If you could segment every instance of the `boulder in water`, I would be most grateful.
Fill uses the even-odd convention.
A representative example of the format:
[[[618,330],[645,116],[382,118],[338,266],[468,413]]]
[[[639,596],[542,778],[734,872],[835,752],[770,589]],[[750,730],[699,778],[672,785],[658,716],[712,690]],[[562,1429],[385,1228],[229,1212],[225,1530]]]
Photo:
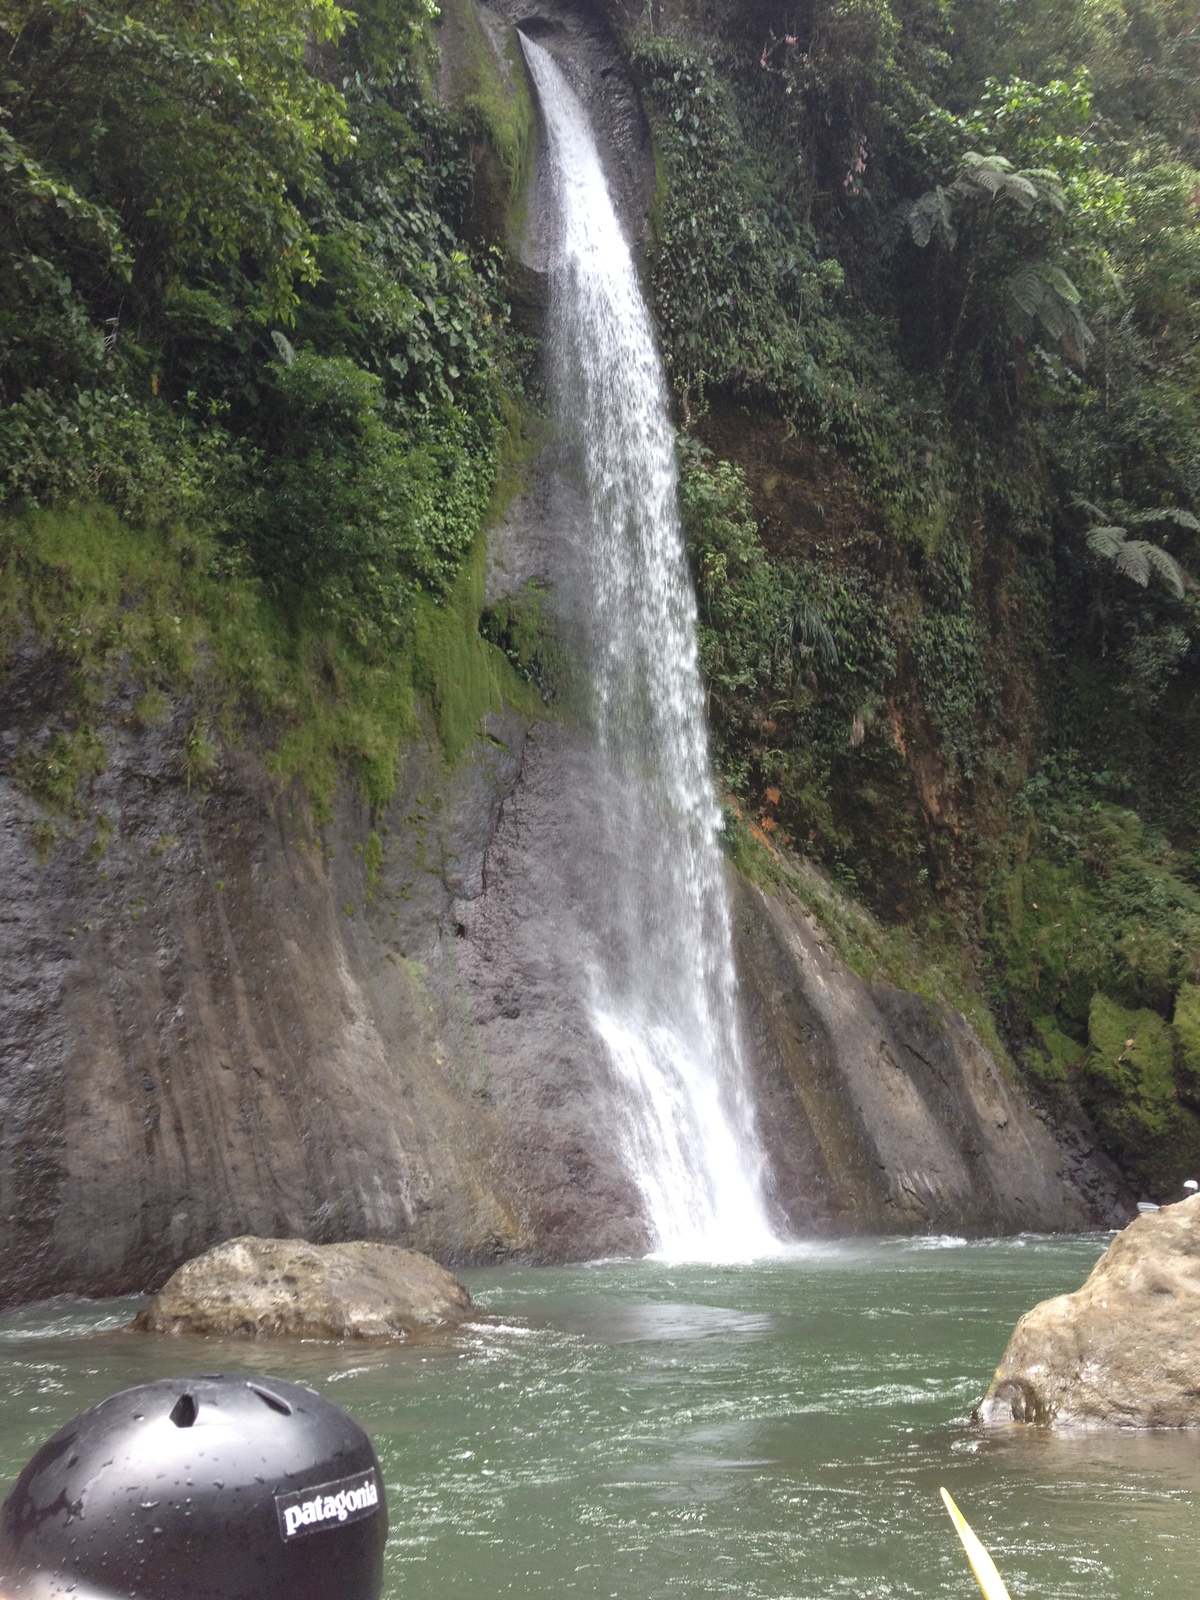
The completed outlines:
[[[231,1239],[181,1266],[134,1321],[135,1330],[152,1333],[307,1337],[325,1339],[399,1339],[457,1326],[477,1313],[465,1287],[426,1255],[388,1244],[359,1241],[321,1246],[299,1239],[272,1239],[244,1236]]]
[[[1140,1216],[1117,1236],[1080,1290],[1039,1303],[1018,1322],[975,1420],[990,1425],[1014,1422],[1062,1426],[1105,1426],[1135,1428],[1200,1426],[1200,1196]]]

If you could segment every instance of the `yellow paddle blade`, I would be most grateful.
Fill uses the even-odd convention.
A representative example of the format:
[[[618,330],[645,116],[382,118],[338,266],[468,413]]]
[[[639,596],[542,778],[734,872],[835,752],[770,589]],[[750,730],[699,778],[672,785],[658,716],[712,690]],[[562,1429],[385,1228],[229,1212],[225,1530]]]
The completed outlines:
[[[945,1487],[939,1490],[944,1503],[965,1550],[972,1570],[986,1600],[1010,1600],[1009,1594],[989,1554],[969,1525]]]

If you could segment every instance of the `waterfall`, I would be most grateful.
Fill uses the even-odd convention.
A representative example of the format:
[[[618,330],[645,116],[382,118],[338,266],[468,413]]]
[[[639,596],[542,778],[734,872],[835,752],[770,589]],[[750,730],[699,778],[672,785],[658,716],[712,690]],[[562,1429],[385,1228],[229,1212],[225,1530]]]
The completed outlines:
[[[720,813],[711,779],[697,653],[695,604],[686,566],[666,383],[630,248],[617,217],[586,112],[548,51],[521,36],[545,125],[549,280],[548,359],[552,410],[578,494],[578,526],[573,530],[578,644],[584,659],[594,752],[588,812],[603,869],[579,916],[590,925],[588,975],[592,1019],[619,1083],[622,1146],[662,1254],[679,1259],[738,1260],[778,1250],[763,1198],[765,1159],[745,1084],[728,905],[719,846]]]

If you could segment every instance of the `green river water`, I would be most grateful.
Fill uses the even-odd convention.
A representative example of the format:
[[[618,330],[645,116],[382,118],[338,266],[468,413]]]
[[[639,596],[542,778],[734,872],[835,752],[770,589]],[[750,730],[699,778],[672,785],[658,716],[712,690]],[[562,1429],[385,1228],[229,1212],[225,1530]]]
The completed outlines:
[[[1186,1435],[981,1438],[967,1422],[1017,1316],[1041,1297],[1078,1286],[1108,1240],[1097,1237],[972,1242],[928,1240],[821,1246],[782,1261],[724,1268],[616,1261],[572,1268],[507,1268],[465,1275],[477,1301],[497,1319],[438,1347],[253,1346],[244,1342],[149,1339],[120,1331],[137,1302],[55,1302],[0,1317],[0,1353],[7,1399],[0,1422],[0,1469],[6,1486],[35,1446],[77,1411],[116,1389],[152,1376],[220,1368],[277,1373],[318,1387],[357,1415],[373,1433],[390,1494],[387,1600],[573,1596],[581,1600],[671,1600],[690,1596],[805,1597],[977,1595],[936,1490],[945,1483],[991,1550],[1014,1596],[1184,1600],[1200,1582],[1200,1527],[1194,1514],[1200,1440]]]

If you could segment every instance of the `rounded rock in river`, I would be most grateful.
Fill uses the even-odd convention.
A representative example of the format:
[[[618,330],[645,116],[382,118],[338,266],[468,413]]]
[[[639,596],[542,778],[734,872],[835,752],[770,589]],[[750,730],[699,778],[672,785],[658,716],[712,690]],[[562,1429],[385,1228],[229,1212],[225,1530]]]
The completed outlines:
[[[1042,1425],[1139,1428],[1200,1426],[1200,1200],[1200,1195],[1139,1217],[1116,1237],[1079,1291],[1043,1301],[1018,1321],[987,1394],[976,1409],[975,1420],[988,1425],[1016,1422]]]
[[[228,1241],[181,1265],[134,1321],[134,1330],[152,1333],[301,1337],[325,1339],[397,1339],[454,1327],[478,1314],[465,1287],[428,1256],[388,1244],[360,1241],[318,1246],[299,1239],[267,1239],[244,1235]]]

